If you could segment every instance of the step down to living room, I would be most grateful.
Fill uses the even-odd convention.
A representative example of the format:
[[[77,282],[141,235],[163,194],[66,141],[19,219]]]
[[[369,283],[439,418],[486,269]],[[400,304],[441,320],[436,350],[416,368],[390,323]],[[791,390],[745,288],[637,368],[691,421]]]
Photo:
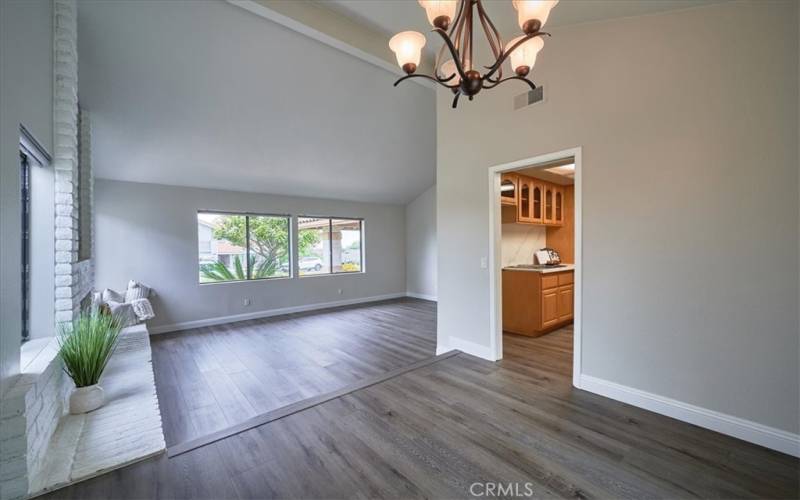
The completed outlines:
[[[305,410],[362,389],[381,383],[410,372],[461,354],[461,351],[454,350],[446,353],[417,362],[411,365],[393,370],[384,374],[355,383],[344,388],[294,403],[249,419],[241,423],[197,439],[167,448],[168,457],[172,458],[215,442]]]

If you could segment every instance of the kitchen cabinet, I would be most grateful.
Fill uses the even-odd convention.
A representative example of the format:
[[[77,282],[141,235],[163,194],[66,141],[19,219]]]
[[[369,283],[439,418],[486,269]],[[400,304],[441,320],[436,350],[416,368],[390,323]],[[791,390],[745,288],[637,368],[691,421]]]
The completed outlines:
[[[571,322],[574,314],[574,274],[572,270],[552,273],[544,273],[522,270],[504,269],[502,273],[503,301],[503,329],[508,332],[530,336],[540,336]]]
[[[564,221],[564,199],[565,199],[563,187],[558,186],[554,188],[554,216],[553,220],[554,224],[561,225]]]
[[[555,188],[549,184],[545,184],[544,191],[544,213],[543,220],[544,224],[555,224],[554,213],[554,194]]]
[[[535,181],[532,184],[531,207],[531,217],[530,222],[535,223],[542,223],[543,218],[542,213],[543,183]]]
[[[531,214],[531,196],[533,188],[533,181],[531,178],[520,176],[518,181],[519,193],[517,204],[517,222],[529,223],[533,221]]]
[[[511,173],[505,173],[501,175],[501,190],[500,197],[502,205],[507,205],[516,206],[518,201],[517,189],[518,181],[518,175]]]
[[[564,187],[542,180],[518,174],[501,174],[501,191],[502,223],[538,224],[542,225],[555,226],[563,225],[565,220],[565,191]],[[504,191],[502,186],[506,186]]]
[[[573,317],[573,313],[574,295],[572,286],[563,286],[558,288],[558,295],[557,314],[559,323],[571,320]]]

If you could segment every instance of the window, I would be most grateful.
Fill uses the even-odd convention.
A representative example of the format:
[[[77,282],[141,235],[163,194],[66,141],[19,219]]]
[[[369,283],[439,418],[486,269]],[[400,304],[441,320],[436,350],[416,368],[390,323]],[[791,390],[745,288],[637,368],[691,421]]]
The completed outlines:
[[[298,261],[299,275],[303,276],[319,274],[327,274],[331,273],[330,264],[330,219],[320,218],[298,217],[298,244],[299,252]]]
[[[299,276],[310,276],[324,274],[332,274],[359,272],[363,271],[362,219],[338,219],[318,217],[298,217]]]
[[[215,213],[213,212],[199,212],[197,217],[198,235],[199,283],[206,283],[265,279],[290,277],[290,218],[286,216]]]
[[[342,219],[332,219],[331,224],[331,238],[334,243],[332,246],[332,251],[333,273],[357,272],[361,272],[362,252],[361,238],[362,240],[362,220]]]

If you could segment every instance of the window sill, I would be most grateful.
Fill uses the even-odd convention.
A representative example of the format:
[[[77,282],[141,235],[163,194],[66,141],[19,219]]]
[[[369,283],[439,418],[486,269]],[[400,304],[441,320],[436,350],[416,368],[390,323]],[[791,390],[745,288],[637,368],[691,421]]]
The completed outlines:
[[[34,376],[42,374],[58,354],[58,343],[56,337],[52,337],[48,337],[32,339],[22,344],[20,352],[20,373],[27,376]]]
[[[297,276],[301,279],[311,278],[326,277],[346,276],[353,275],[363,275],[367,273],[364,271],[356,271],[352,272],[327,273],[305,275]]]
[[[285,277],[265,278],[246,280],[233,280],[227,281],[205,282],[198,282],[198,285],[202,286],[211,285],[218,285],[252,283],[270,282],[281,281],[287,281],[293,279],[290,275]]]

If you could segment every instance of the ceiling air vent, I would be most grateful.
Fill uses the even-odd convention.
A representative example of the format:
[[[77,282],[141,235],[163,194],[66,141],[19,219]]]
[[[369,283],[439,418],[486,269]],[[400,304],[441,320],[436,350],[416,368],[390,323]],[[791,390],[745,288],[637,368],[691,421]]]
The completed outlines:
[[[514,99],[514,109],[517,110],[530,105],[543,101],[544,97],[543,90],[543,86],[538,86],[535,90],[531,90],[523,94],[518,95]]]

